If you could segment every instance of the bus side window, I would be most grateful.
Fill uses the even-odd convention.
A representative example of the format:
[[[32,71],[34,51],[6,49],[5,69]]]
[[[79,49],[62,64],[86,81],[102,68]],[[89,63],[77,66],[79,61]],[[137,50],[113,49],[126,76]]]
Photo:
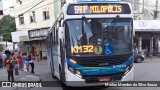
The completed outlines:
[[[54,45],[56,45],[56,27],[54,27]]]
[[[48,48],[50,48],[50,33],[48,36]]]
[[[55,27],[53,27],[53,45],[55,45]]]
[[[47,40],[48,46],[49,49],[50,40],[49,42],[50,39],[48,35],[48,42]]]
[[[53,35],[51,31],[50,36],[50,45],[52,49],[53,43]]]
[[[58,28],[56,31],[56,42],[57,40],[56,44],[58,44]]]
[[[48,35],[46,38],[46,44],[48,50]]]

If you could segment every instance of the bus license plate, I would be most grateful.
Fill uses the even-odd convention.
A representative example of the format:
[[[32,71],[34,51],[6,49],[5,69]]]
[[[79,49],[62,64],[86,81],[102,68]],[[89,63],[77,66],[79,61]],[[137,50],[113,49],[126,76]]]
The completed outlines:
[[[110,81],[110,77],[100,77],[99,80],[101,82],[106,81]]]

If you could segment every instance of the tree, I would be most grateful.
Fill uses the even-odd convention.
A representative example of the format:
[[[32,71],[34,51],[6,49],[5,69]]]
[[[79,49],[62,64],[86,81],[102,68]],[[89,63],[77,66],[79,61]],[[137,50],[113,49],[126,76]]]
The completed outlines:
[[[4,41],[12,42],[11,33],[12,32],[16,31],[16,29],[15,18],[9,15],[5,15],[7,16],[3,16],[3,17],[0,21],[0,33],[1,31],[0,36],[1,34],[4,38]]]

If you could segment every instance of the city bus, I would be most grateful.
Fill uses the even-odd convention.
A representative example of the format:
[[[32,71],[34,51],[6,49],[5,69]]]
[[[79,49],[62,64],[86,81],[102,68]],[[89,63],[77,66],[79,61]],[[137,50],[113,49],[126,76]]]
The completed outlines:
[[[133,81],[133,72],[134,68],[133,64],[134,60],[133,51],[133,38],[134,34],[133,29],[133,17],[131,5],[127,2],[117,1],[113,1],[109,0],[109,2],[106,0],[102,2],[102,0],[92,2],[86,1],[88,2],[82,1],[84,2],[66,3],[62,8],[62,12],[53,25],[48,31],[47,40],[47,51],[48,55],[47,57],[49,65],[51,69],[52,75],[57,78],[66,85],[69,86],[75,87],[94,86],[105,85],[106,82],[110,82]]]

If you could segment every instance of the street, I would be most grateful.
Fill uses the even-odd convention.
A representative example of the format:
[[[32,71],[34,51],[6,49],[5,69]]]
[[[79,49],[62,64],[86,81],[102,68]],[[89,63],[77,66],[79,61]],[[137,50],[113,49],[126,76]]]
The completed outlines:
[[[160,71],[156,71],[160,68],[160,58],[155,57],[151,59],[150,58],[145,59],[145,61],[141,63],[135,63],[134,66],[134,81],[160,81],[160,76],[159,78],[160,72]],[[47,61],[44,60],[39,62],[35,61],[35,74],[40,76],[42,81],[54,81],[56,82],[58,86],[60,86],[60,84],[57,79],[53,79],[51,75],[49,67],[47,65]],[[160,88],[160,87],[108,87],[104,88],[103,86],[103,88],[99,87],[95,87],[93,88],[92,89],[93,90],[159,90]],[[60,87],[42,87],[44,88],[9,88],[6,90],[73,90],[77,89],[75,90],[91,89],[91,88],[92,87],[84,88],[70,88],[62,87],[64,88]],[[5,88],[0,88],[0,90],[5,90]]]
[[[0,0],[0,73],[0,90],[81,90],[85,89],[90,90],[160,90],[160,13],[160,0]],[[100,83],[106,82],[104,87],[97,86],[93,87],[67,87],[59,81],[67,81],[67,86],[83,86],[87,83],[91,85],[103,85]],[[51,71],[61,80],[56,79]],[[135,61],[140,63],[133,63],[133,57]],[[12,77],[12,82],[7,82],[10,81],[10,77]],[[73,81],[75,83],[70,83],[69,81]],[[122,82],[127,80],[129,82]],[[29,64],[29,70],[27,69]],[[85,80],[85,82],[79,83]],[[8,51],[8,54],[5,52]]]
[[[134,66],[134,81],[160,81],[160,71],[156,71],[160,68],[160,58],[155,57],[151,59],[151,58],[144,59],[146,60],[141,63],[135,63]],[[160,87],[109,87],[105,88],[92,88],[92,90],[159,90],[160,88]],[[34,88],[31,90],[63,90],[67,88],[57,87],[48,87],[50,88],[44,87],[46,88]],[[51,79],[51,77],[50,72],[49,74],[49,69],[47,69],[48,71],[44,71],[46,72],[46,76],[47,75],[50,75],[42,78],[42,82],[43,80],[46,81],[50,81]],[[90,89],[88,88],[77,88],[76,89],[77,90]],[[56,80],[54,79],[52,79],[52,80]],[[73,88],[74,90],[76,90],[74,89],[76,88]],[[70,90],[71,90],[71,88],[69,89]]]

